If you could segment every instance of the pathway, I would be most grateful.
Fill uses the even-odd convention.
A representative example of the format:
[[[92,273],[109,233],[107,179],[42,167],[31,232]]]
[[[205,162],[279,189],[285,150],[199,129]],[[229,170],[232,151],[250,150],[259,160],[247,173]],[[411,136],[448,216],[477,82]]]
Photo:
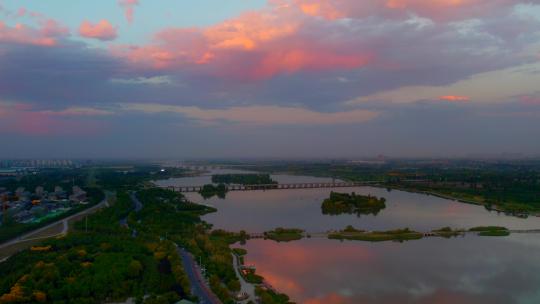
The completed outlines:
[[[252,284],[247,282],[241,274],[239,270],[240,266],[239,260],[236,254],[232,253],[233,259],[233,266],[235,270],[237,276],[240,282],[241,286],[241,293],[245,293],[250,297],[242,302],[248,303],[251,299],[254,303],[256,298],[255,290],[255,286]]]

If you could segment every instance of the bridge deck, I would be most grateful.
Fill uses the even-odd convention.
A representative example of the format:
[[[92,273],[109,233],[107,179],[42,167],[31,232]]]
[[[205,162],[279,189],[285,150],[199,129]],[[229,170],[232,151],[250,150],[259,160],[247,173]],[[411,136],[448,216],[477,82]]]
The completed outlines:
[[[266,190],[275,190],[298,189],[328,188],[335,188],[354,187],[370,185],[376,184],[377,182],[370,182],[351,182],[329,183],[295,183],[273,184],[244,185],[226,185],[227,191],[243,191]],[[190,192],[198,192],[202,190],[203,186],[169,186],[168,189],[183,193]]]

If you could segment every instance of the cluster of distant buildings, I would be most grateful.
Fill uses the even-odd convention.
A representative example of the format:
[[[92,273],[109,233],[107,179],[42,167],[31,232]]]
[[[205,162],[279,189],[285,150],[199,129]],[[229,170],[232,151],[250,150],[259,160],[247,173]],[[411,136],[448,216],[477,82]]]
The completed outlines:
[[[63,168],[72,167],[76,164],[71,160],[55,160],[51,159],[45,160],[29,159],[27,160],[0,160],[0,168],[29,168],[27,167],[36,168]]]
[[[28,174],[35,174],[43,169],[54,169],[75,168],[80,166],[81,164],[77,162],[70,160],[10,160],[0,159],[0,178],[6,178],[20,176]]]
[[[43,219],[52,216],[69,211],[70,209],[79,204],[87,204],[87,193],[78,186],[73,186],[71,192],[65,191],[61,186],[56,186],[52,192],[48,192],[43,187],[39,186],[32,192],[28,191],[23,187],[19,187],[13,192],[4,188],[0,188],[0,225],[3,225],[6,221],[11,220],[20,223],[29,223],[38,222]]]

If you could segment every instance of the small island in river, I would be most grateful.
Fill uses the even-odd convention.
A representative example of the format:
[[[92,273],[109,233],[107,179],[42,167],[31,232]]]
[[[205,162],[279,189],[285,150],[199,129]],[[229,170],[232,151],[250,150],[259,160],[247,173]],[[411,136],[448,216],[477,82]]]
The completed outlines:
[[[281,228],[276,228],[275,230],[264,232],[264,238],[267,239],[273,240],[279,242],[286,242],[299,240],[303,238],[304,230],[299,229],[283,228],[279,227]]]
[[[214,185],[212,184],[207,184],[202,187],[202,188],[199,192],[199,193],[204,199],[208,199],[214,197],[212,196],[216,196],[219,198],[224,199],[228,191],[226,186],[223,184]]]
[[[478,226],[480,227],[476,227],[469,229],[469,231],[474,232],[478,232],[479,237],[480,236],[506,236],[510,235],[510,231],[506,227],[494,226]]]
[[[363,214],[370,214],[377,215],[381,210],[386,208],[386,198],[379,198],[375,196],[367,195],[360,195],[353,192],[352,194],[345,193],[331,192],[330,197],[324,200],[321,207],[323,214],[332,215],[339,215],[344,213],[349,214],[356,214],[359,216]]]
[[[415,240],[423,238],[423,233],[413,231],[408,228],[385,231],[370,231],[358,230],[351,226],[347,226],[344,230],[339,231],[328,234],[328,239],[349,240],[354,240],[375,242],[390,241],[400,241]]]

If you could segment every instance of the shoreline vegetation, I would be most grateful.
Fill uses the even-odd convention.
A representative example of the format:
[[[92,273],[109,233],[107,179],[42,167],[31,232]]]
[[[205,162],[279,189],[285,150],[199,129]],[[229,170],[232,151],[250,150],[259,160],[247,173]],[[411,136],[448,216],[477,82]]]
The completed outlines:
[[[540,217],[540,210],[528,207],[528,206],[520,204],[508,207],[512,205],[499,205],[486,202],[482,197],[465,197],[459,194],[454,193],[452,194],[439,193],[432,190],[421,190],[414,187],[409,187],[397,185],[381,184],[374,184],[373,187],[383,188],[397,190],[411,193],[415,193],[438,197],[439,198],[451,200],[466,204],[479,206],[483,206],[486,210],[504,213],[504,214],[523,218],[527,218],[529,216],[536,216]]]
[[[444,161],[400,160],[361,163],[337,162],[307,164],[299,162],[295,163],[275,164],[245,167],[245,169],[276,173],[283,173],[340,179],[353,182],[368,181],[374,182],[376,187],[428,194],[465,203],[484,206],[487,210],[500,212],[520,217],[526,217],[530,215],[540,216],[540,185],[538,181],[540,177],[540,162],[532,161],[514,161],[498,162],[467,160]]]
[[[386,208],[386,198],[379,198],[375,196],[367,195],[361,195],[354,192],[350,194],[346,193],[340,193],[331,191],[329,198],[325,199],[321,205],[322,213],[326,215],[354,214],[355,214],[359,217],[362,215],[370,215],[368,214],[377,215],[382,210]]]
[[[278,184],[278,182],[271,179],[271,176],[268,174],[217,174],[212,176],[212,183],[217,184],[230,184],[251,185],[265,185]]]

